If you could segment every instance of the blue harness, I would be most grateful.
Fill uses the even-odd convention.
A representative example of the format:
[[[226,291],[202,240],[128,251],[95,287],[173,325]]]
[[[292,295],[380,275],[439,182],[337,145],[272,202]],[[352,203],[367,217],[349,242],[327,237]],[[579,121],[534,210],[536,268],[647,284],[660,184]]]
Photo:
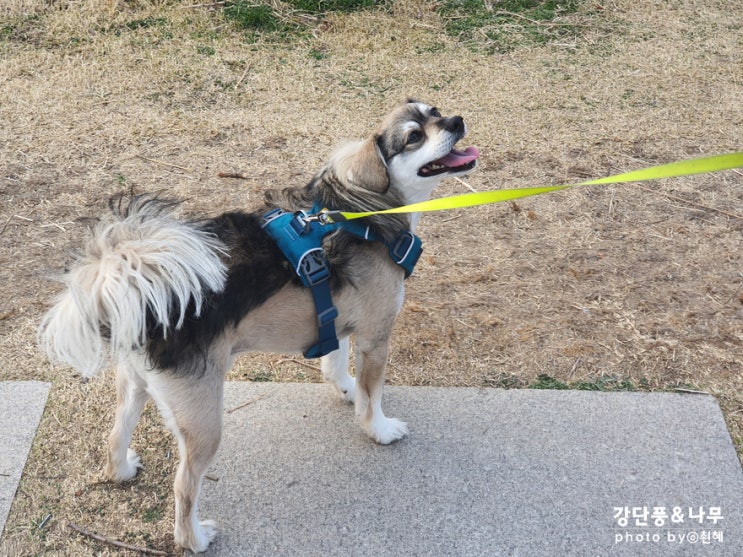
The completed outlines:
[[[276,208],[264,215],[262,228],[275,242],[300,278],[304,286],[311,289],[318,319],[319,333],[319,342],[308,349],[303,355],[307,358],[318,358],[338,349],[339,345],[335,327],[335,322],[338,312],[332,301],[330,282],[330,266],[324,254],[322,243],[324,236],[341,229],[367,241],[380,241],[387,246],[391,259],[405,271],[405,279],[411,275],[422,251],[421,240],[410,231],[405,231],[390,243],[377,235],[368,227],[355,220],[323,223],[308,216],[318,214],[321,208],[315,205],[309,212],[302,211],[291,213]]]

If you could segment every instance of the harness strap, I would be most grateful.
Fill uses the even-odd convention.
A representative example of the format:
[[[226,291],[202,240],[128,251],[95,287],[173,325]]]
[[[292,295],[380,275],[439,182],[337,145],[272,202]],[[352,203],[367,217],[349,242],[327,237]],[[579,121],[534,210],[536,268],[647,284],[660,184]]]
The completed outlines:
[[[330,266],[323,252],[322,243],[324,236],[337,230],[342,229],[361,239],[368,241],[381,241],[387,246],[391,259],[405,271],[405,278],[409,277],[422,252],[421,240],[410,231],[405,231],[392,242],[387,242],[375,235],[369,226],[365,226],[358,221],[340,222],[323,222],[318,219],[309,217],[319,213],[320,207],[313,207],[309,214],[304,212],[288,213],[280,209],[274,209],[264,215],[262,228],[275,242],[292,266],[304,285],[311,290],[318,320],[319,341],[304,353],[305,358],[315,358],[323,356],[338,349],[339,345],[334,322],[339,313],[333,303],[330,285]]]
[[[335,319],[339,313],[333,303],[330,285],[330,268],[321,246],[323,237],[327,233],[320,224],[307,221],[304,213],[287,213],[280,209],[275,209],[264,215],[262,228],[276,243],[292,266],[305,287],[310,288],[318,320],[319,341],[304,353],[305,358],[317,358],[338,349],[339,345],[335,327]]]
[[[306,253],[300,263],[300,275],[305,285],[309,285],[312,294],[318,320],[319,342],[308,349],[303,355],[307,358],[317,358],[337,350],[339,346],[335,326],[335,320],[338,315],[337,309],[333,304],[330,285],[330,269],[321,247]]]

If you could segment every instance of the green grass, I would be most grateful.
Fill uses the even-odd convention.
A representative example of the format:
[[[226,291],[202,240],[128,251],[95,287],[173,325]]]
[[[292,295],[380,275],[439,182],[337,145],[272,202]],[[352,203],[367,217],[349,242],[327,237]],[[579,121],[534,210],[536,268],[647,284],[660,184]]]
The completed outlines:
[[[576,390],[609,392],[628,391],[663,391],[674,392],[686,390],[690,392],[704,392],[704,390],[694,385],[676,382],[653,386],[646,379],[642,378],[635,384],[628,380],[612,375],[604,375],[592,376],[584,380],[573,382],[564,382],[545,374],[540,374],[534,382],[528,386],[524,383],[513,378],[501,378],[500,381],[492,382],[485,386],[493,386],[503,388],[522,388],[552,390]]]
[[[150,17],[146,18],[134,20],[125,23],[125,27],[131,30],[134,30],[142,28],[148,28],[165,26],[169,23],[167,19],[163,17],[159,17],[155,18]]]
[[[224,17],[238,28],[248,30],[264,32],[276,31],[285,26],[274,11],[270,5],[258,4],[248,0],[237,0],[228,2],[224,5]]]
[[[573,384],[572,388],[579,390],[604,391],[632,391],[636,390],[633,384],[629,381],[612,376],[601,375],[589,381],[580,381]]]
[[[581,31],[565,17],[578,11],[585,5],[585,0],[444,0],[431,5],[441,17],[445,33],[462,41],[475,51],[488,53],[507,52],[523,46],[549,43],[558,40],[569,41]],[[392,3],[388,0],[287,0],[281,3],[270,3],[266,0],[227,0],[222,7],[221,16],[232,28],[243,32],[246,40],[254,43],[261,37],[283,42],[309,35],[310,29],[332,13],[348,13],[377,8],[388,8]],[[128,33],[134,36],[144,34],[151,40],[160,41],[173,38],[176,23],[163,16],[134,17],[127,21],[116,23],[97,22],[103,32],[112,32],[118,35]],[[0,19],[0,42],[24,42],[37,36],[43,12]],[[416,47],[424,52],[445,50],[444,43],[438,42],[429,47]],[[213,29],[202,32],[214,38],[220,36],[220,31]],[[199,34],[198,30],[192,30],[190,34]],[[200,54],[209,55],[206,49]]]
[[[543,44],[575,35],[577,31],[576,27],[567,22],[558,20],[563,16],[577,12],[582,4],[582,0],[501,0],[497,2],[487,2],[483,0],[446,0],[440,4],[438,11],[444,21],[447,33],[467,43],[473,50],[491,53],[507,53],[519,47],[534,44]]]
[[[196,48],[197,53],[201,55],[208,56],[213,56],[216,54],[216,50],[214,47],[202,45],[198,45]]]
[[[351,12],[372,7],[381,3],[374,0],[288,0],[287,4],[298,10],[311,14],[320,15],[331,12]]]
[[[544,374],[540,374],[537,378],[536,382],[529,386],[530,389],[558,390],[564,390],[571,389],[569,385],[558,380],[548,375]]]
[[[0,19],[0,41],[9,42],[24,42],[34,36],[34,31],[41,23],[41,17],[37,14],[31,14],[31,15],[11,17],[4,19]]]
[[[144,510],[142,514],[142,520],[147,523],[152,523],[159,522],[163,517],[164,513],[162,508],[158,507],[152,507]]]
[[[506,389],[519,389],[568,390],[611,391],[624,391],[647,390],[648,386],[642,379],[638,386],[627,380],[611,375],[603,375],[595,376],[579,381],[568,383],[542,373],[530,384],[526,381],[514,375],[494,374],[485,380],[482,386]]]
[[[8,23],[0,27],[0,40],[9,39],[12,37],[15,32],[15,26],[9,23]]]
[[[250,374],[246,373],[242,373],[242,378],[249,381],[254,382],[270,382],[274,381],[275,377],[273,373],[266,371],[257,371]]]
[[[330,13],[347,13],[370,8],[385,3],[373,0],[287,0],[284,4],[285,8],[278,12],[274,6],[252,0],[229,0],[224,6],[223,13],[225,18],[239,29],[247,31],[253,36],[274,33],[285,36],[290,35],[302,34],[312,22]]]

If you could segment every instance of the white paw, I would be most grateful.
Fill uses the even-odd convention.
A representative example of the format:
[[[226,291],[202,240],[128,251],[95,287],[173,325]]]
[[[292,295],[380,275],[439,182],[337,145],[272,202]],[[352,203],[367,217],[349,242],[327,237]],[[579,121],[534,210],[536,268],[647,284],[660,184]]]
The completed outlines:
[[[198,550],[197,552],[202,552],[206,550],[209,545],[216,535],[217,531],[216,522],[213,520],[204,520],[199,522],[200,530],[198,537],[203,544],[203,548]]]
[[[124,482],[133,479],[136,475],[139,469],[143,467],[141,460],[135,451],[129,448],[127,451],[126,461],[120,465],[110,473],[110,479],[117,482]]]
[[[401,439],[407,435],[409,431],[406,423],[394,418],[381,417],[373,420],[366,428],[368,435],[381,444],[389,444]]]
[[[212,520],[204,520],[199,522],[195,528],[192,536],[183,536],[180,532],[176,532],[175,537],[176,543],[182,547],[189,550],[194,553],[201,553],[207,550],[208,546],[214,538],[217,532],[216,526],[216,522]]]
[[[353,404],[355,399],[355,392],[356,388],[355,383],[355,378],[348,376],[347,380],[338,383],[334,382],[332,384],[341,400],[348,403]]]

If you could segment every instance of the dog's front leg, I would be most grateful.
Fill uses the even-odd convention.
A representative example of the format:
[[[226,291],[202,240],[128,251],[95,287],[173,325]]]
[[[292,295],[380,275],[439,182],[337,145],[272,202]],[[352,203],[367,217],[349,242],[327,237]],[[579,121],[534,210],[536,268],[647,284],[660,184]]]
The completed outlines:
[[[398,440],[407,435],[408,431],[407,425],[402,421],[392,418],[387,418],[382,411],[382,397],[384,382],[384,376],[389,350],[388,341],[377,341],[367,347],[363,341],[357,340],[356,362],[357,384],[355,403],[356,414],[360,417],[362,426],[369,436],[381,444],[388,444]]]
[[[349,367],[350,345],[350,336],[339,340],[339,349],[325,356],[321,360],[321,367],[323,376],[325,380],[333,385],[342,400],[353,404],[355,396],[355,379],[348,372]]]

